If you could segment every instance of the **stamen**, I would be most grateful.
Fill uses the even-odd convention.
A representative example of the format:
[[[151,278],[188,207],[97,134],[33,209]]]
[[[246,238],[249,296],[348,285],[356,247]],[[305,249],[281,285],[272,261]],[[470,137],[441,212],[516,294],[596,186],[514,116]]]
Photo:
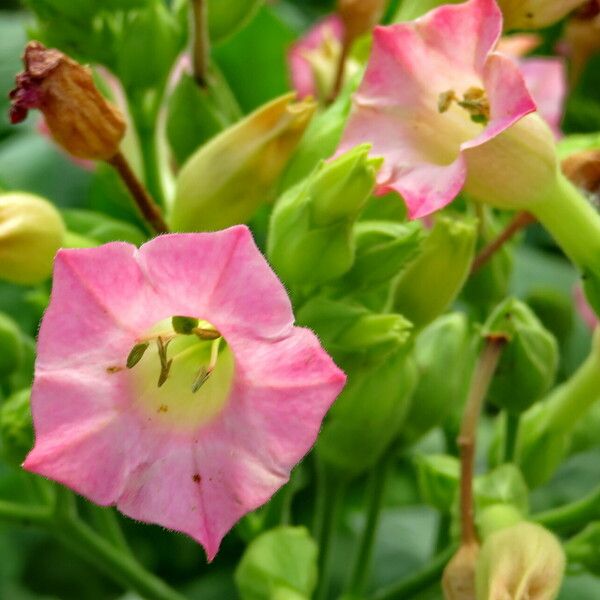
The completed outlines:
[[[209,328],[199,327],[193,328],[193,333],[202,340],[218,340],[221,336],[220,332],[215,329]]]
[[[170,370],[172,365],[172,359],[167,361],[167,348],[171,340],[167,340],[165,344],[162,337],[160,335],[157,339],[158,352],[159,358],[161,365],[161,369],[158,381],[158,387],[161,387],[166,381],[169,375]]]
[[[127,358],[126,365],[128,369],[133,368],[142,358],[145,352],[149,346],[149,342],[144,342],[134,345]]]
[[[464,92],[462,100],[458,98],[454,90],[448,90],[441,93],[438,97],[438,111],[442,113],[446,112],[451,106],[453,102],[464,109],[469,113],[471,120],[477,123],[485,124],[489,121],[490,115],[490,109],[489,102],[486,95],[485,90],[475,87],[470,87]]]
[[[450,107],[453,101],[459,101],[454,90],[450,90],[443,92],[439,95],[438,100],[438,112],[442,113],[446,112]]]
[[[208,366],[203,365],[198,372],[191,386],[192,393],[196,393],[204,384],[208,379],[215,367],[218,359],[219,350],[221,339],[220,337],[213,341],[211,348],[211,353]]]

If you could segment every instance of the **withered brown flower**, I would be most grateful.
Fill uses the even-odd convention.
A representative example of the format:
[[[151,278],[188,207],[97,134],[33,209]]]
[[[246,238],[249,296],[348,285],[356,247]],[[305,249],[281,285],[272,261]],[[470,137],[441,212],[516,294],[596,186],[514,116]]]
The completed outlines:
[[[49,49],[39,42],[33,41],[26,46],[23,61],[26,69],[17,75],[15,88],[10,93],[11,102],[10,117],[12,123],[19,123],[25,119],[29,109],[38,109],[42,111],[52,136],[58,144],[75,157],[94,160],[107,160],[118,154],[120,142],[125,132],[125,123],[122,113],[102,96],[94,84],[90,69],[78,63],[56,49]]]

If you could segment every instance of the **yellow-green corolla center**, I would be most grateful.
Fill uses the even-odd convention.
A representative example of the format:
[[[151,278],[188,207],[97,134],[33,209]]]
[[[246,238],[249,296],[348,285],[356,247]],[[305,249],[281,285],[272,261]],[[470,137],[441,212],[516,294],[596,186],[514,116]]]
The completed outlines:
[[[230,394],[234,373],[234,359],[230,347],[210,323],[193,319],[197,325],[193,331],[182,333],[174,331],[172,318],[158,323],[139,338],[128,359],[128,372],[137,408],[151,421],[182,430],[193,430],[211,421],[225,407]]]

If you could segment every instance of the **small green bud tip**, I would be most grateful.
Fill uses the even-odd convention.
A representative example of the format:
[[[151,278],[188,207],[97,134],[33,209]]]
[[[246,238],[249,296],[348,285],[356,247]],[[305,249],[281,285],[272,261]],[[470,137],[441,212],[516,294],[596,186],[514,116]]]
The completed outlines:
[[[126,365],[128,369],[130,369],[137,365],[144,355],[144,354],[149,346],[149,342],[143,342],[135,345],[130,352],[127,358]]]
[[[199,324],[199,320],[195,318],[191,317],[181,316],[173,316],[172,319],[172,326],[174,331],[179,334],[188,335],[192,335]]]

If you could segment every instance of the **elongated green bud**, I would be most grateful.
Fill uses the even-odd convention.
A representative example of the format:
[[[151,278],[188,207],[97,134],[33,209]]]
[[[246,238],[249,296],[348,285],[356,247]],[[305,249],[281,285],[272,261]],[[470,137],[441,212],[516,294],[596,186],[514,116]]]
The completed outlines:
[[[388,282],[399,273],[405,264],[415,256],[419,249],[424,236],[421,223],[417,221],[405,224],[386,221],[361,221],[356,224],[354,232],[355,236],[356,250],[355,260],[351,270],[345,275],[344,284],[353,289],[371,289],[377,286]]]
[[[423,243],[421,252],[406,268],[399,278],[394,295],[394,311],[404,315],[418,327],[423,327],[445,311],[458,296],[468,276],[474,255],[477,232],[477,224],[476,219],[440,216],[429,235]]]
[[[177,178],[175,198],[170,216],[170,223],[173,229],[179,231],[207,231],[219,229],[244,222],[251,218],[260,205],[273,198],[279,176],[297,145],[315,109],[315,103],[310,100],[295,102],[292,95],[286,95],[264,105],[235,125],[224,130],[191,156],[182,168]]]
[[[354,225],[375,185],[375,176],[382,160],[368,157],[369,145],[360,145],[328,163],[321,163],[307,180],[288,191],[278,201],[273,212],[267,254],[276,272],[286,283],[293,284],[322,283],[336,278],[348,271],[353,264],[355,252]]]
[[[57,210],[45,199],[28,193],[12,192],[0,195],[0,278],[19,284],[34,284],[46,280],[51,274],[54,256],[63,243],[65,228],[61,217]]]
[[[564,573],[565,563],[564,551],[555,536],[539,525],[522,522],[491,534],[484,543],[477,561],[476,578],[477,598],[485,599],[508,598],[527,598],[531,600],[553,600],[558,593]]]
[[[450,412],[460,411],[469,385],[470,375],[475,358],[474,346],[471,342],[468,320],[463,313],[453,313],[440,317],[421,331],[417,337],[414,349],[414,356],[420,376],[406,421],[401,433],[402,444],[407,446],[415,442],[423,435],[436,426],[442,424]]]
[[[390,444],[398,434],[407,411],[416,380],[416,370],[405,349],[401,348],[375,365],[349,370],[348,383],[330,411],[317,442],[316,448],[320,458],[331,467],[350,476],[357,475],[376,464]]]
[[[569,448],[573,431],[585,416],[592,405],[600,399],[600,332],[596,331],[591,352],[587,359],[569,379],[555,389],[545,401],[534,406],[522,416],[520,425],[515,457],[530,486],[534,487],[542,484],[551,478],[562,461]]]
[[[519,414],[525,411],[548,390],[554,381],[558,360],[558,350],[555,338],[545,328],[529,307],[517,299],[509,298],[496,307],[483,328],[483,336],[498,335],[506,336],[509,340],[504,349],[490,388],[489,397],[495,404],[513,414]]]

